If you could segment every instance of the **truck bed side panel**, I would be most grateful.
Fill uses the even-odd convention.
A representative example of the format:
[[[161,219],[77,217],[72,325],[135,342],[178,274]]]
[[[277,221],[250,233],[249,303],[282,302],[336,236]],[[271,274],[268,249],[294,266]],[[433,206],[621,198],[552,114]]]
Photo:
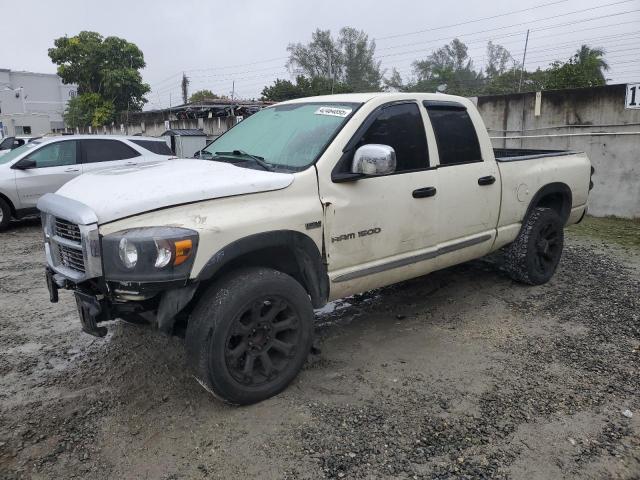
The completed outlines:
[[[564,184],[571,190],[572,202],[568,223],[575,223],[580,217],[586,207],[590,177],[590,162],[585,153],[573,153],[556,156],[546,156],[526,161],[514,161],[498,162],[498,166],[501,173],[502,185],[502,195],[501,208],[498,225],[498,236],[496,248],[512,241],[518,233],[523,219],[531,202],[538,191],[546,185],[559,183]]]

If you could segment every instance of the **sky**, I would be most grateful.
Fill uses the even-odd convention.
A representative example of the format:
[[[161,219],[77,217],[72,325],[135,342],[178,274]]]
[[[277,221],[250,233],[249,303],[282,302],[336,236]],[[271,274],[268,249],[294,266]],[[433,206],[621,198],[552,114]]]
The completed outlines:
[[[476,67],[483,67],[487,40],[503,45],[521,62],[524,50],[526,31],[530,30],[525,68],[543,67],[555,59],[566,60],[582,43],[605,48],[611,69],[607,76],[612,84],[640,81],[640,0],[496,0],[489,2],[462,0],[451,2],[396,0],[326,0],[322,1],[286,0],[237,0],[230,2],[195,0],[166,1],[162,0],[112,0],[100,2],[90,0],[20,1],[0,0],[0,68],[48,73],[56,73],[46,51],[57,37],[74,35],[83,30],[93,30],[105,36],[118,36],[134,43],[143,51],[147,65],[142,77],[152,88],[146,109],[180,104],[180,82],[183,71],[191,79],[190,91],[206,88],[218,94],[230,95],[235,81],[235,98],[258,98],[263,87],[277,78],[292,78],[286,66],[288,43],[309,42],[315,28],[329,29],[336,34],[344,25],[363,30],[377,42],[376,56],[388,74],[395,66],[405,80],[412,75],[412,61],[426,58],[430,52],[457,37],[466,43]]]

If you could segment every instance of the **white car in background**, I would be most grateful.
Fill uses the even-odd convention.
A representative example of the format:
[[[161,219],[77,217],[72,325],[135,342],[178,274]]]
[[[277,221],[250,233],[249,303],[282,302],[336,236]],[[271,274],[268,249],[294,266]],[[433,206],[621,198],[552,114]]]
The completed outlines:
[[[28,136],[12,136],[8,137],[0,138],[0,157],[14,149],[19,147],[34,140],[41,138],[42,137]]]
[[[11,218],[18,218],[37,213],[36,205],[39,198],[46,193],[53,193],[66,183],[83,173],[119,166],[131,166],[161,162],[175,157],[164,140],[155,138],[136,136],[131,137],[99,135],[73,135],[35,139],[9,151],[0,158],[0,230],[7,226]]]

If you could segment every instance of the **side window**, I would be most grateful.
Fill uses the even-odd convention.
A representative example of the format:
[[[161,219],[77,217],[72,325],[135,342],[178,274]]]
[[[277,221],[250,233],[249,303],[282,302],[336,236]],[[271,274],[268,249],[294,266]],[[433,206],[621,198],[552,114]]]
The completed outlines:
[[[162,141],[144,140],[130,140],[135,144],[139,146],[144,148],[149,151],[161,155],[173,155],[173,153],[169,147],[166,142]]]
[[[14,143],[14,138],[12,137],[8,137],[5,139],[1,141],[3,142],[0,142],[0,150],[5,150],[10,149],[13,147]]]
[[[99,139],[91,139],[87,140],[82,140],[84,152],[84,163],[93,163],[128,159],[136,157],[140,155],[139,153],[127,145],[117,140]]]
[[[44,146],[26,157],[26,159],[34,161],[36,164],[36,168],[43,168],[59,166],[72,165],[76,164],[77,145],[77,141],[61,141]]]
[[[481,162],[482,158],[478,139],[475,128],[466,110],[462,108],[430,107],[426,104],[428,113],[436,139],[439,153],[440,165],[448,165],[473,162]]]
[[[395,150],[397,163],[396,172],[424,169],[429,166],[427,143],[423,121],[417,104],[413,103],[393,105],[383,108],[357,143],[356,148],[366,144],[381,144],[390,146]]]

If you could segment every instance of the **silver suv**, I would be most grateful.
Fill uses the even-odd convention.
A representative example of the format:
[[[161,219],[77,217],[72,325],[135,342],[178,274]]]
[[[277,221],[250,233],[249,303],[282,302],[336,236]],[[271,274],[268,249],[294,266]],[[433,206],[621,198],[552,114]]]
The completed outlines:
[[[74,135],[36,139],[12,150],[0,157],[0,231],[7,226],[11,218],[18,218],[37,213],[36,205],[39,198],[46,193],[52,193],[59,189],[63,184],[84,173],[116,166],[145,164],[163,161],[173,157],[171,150],[163,139],[136,136],[130,137],[90,135]]]

